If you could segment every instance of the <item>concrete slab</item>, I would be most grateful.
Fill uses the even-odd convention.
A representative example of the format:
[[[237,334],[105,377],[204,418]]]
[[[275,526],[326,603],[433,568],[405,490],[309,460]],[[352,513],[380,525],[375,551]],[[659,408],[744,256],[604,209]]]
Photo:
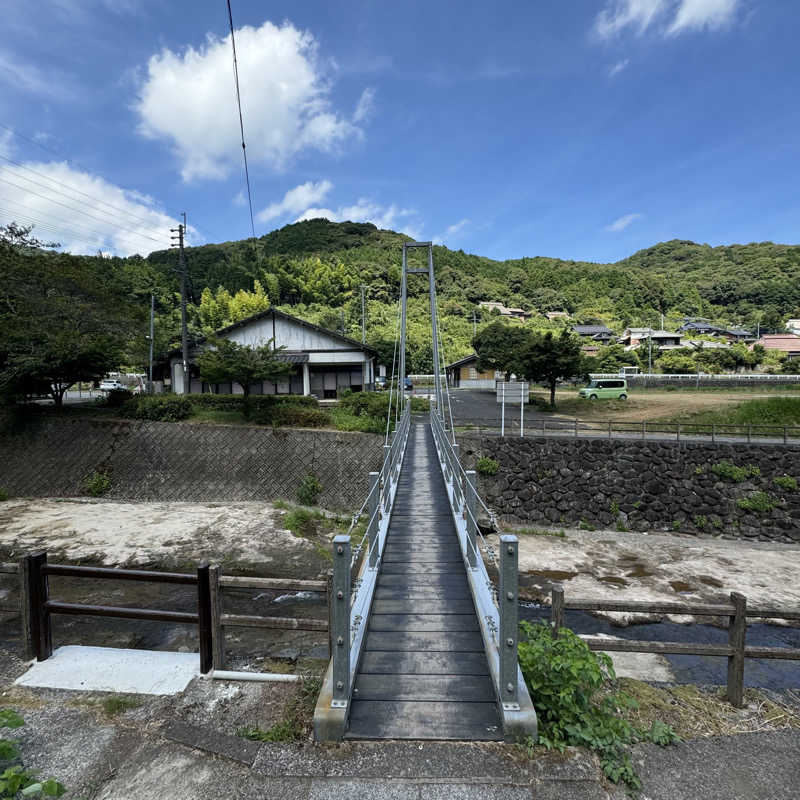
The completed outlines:
[[[23,686],[90,691],[103,691],[131,694],[171,695],[183,691],[192,679],[199,674],[199,659],[198,654],[79,646],[65,646],[56,649],[51,657],[43,662],[35,662],[31,668],[14,682]]]

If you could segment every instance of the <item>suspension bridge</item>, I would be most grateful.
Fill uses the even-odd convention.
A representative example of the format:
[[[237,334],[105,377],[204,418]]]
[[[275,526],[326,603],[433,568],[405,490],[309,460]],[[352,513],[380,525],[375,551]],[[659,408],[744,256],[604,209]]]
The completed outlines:
[[[401,288],[383,462],[380,471],[369,474],[368,493],[347,534],[334,538],[331,626],[331,658],[314,714],[314,733],[318,742],[346,739],[515,740],[536,735],[536,715],[517,662],[518,621],[517,537],[502,534],[497,549],[485,540],[478,524],[478,507],[494,519],[476,491],[476,474],[463,468],[454,432],[438,319],[432,243],[411,242],[403,244]],[[412,416],[410,402],[401,388],[405,376],[408,283],[417,274],[428,278],[434,371],[434,389],[428,417]],[[351,536],[364,518],[367,531],[354,547]],[[415,249],[428,256],[426,266],[411,267]],[[483,554],[499,578],[496,584],[490,577]]]

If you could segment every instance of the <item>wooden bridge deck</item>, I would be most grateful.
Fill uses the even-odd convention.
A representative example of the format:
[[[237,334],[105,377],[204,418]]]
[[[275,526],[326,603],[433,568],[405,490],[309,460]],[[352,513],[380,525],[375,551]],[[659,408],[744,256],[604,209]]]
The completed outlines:
[[[503,740],[502,725],[441,470],[429,423],[412,425],[389,527],[361,662],[355,681],[347,739],[426,739]]]

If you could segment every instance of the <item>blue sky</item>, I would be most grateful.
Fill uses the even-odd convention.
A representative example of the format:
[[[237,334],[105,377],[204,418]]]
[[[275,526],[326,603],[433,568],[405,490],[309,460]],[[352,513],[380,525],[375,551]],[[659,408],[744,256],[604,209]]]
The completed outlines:
[[[797,95],[800,55],[795,39],[800,10],[792,0],[571,0],[567,2],[383,2],[356,0],[294,3],[232,0],[257,235],[307,216],[365,220],[496,259],[540,255],[611,262],[664,239],[681,238],[715,244],[757,241],[797,242],[800,216],[797,182],[800,119]],[[42,237],[56,239],[75,252],[147,252],[168,244],[168,227],[186,210],[194,244],[249,236],[225,2],[136,0],[6,0],[0,70],[0,218],[35,222]]]

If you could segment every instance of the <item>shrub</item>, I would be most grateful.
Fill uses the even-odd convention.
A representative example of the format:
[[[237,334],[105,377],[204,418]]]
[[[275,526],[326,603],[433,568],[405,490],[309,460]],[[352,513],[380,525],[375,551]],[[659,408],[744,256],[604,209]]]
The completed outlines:
[[[275,407],[272,417],[271,424],[281,426],[316,428],[329,427],[332,423],[330,414],[323,410],[304,406],[293,406],[287,405]]]
[[[739,467],[727,460],[724,460],[711,466],[711,471],[719,477],[726,480],[736,483],[740,483],[751,477],[755,477],[760,476],[761,472],[759,467],[754,465],[747,465]]]
[[[543,622],[532,625],[523,621],[520,626],[522,634],[519,644],[519,663],[538,715],[540,743],[550,749],[562,750],[567,746],[583,746],[593,749],[599,754],[604,774],[615,783],[622,781],[633,789],[641,788],[641,781],[636,773],[627,750],[627,746],[645,739],[663,745],[679,741],[671,727],[659,723],[648,730],[639,729],[617,715],[621,709],[636,707],[635,701],[621,692],[603,692],[616,678],[610,657],[603,653],[595,653],[569,629],[561,628],[556,636],[549,625]]]
[[[313,474],[309,473],[302,480],[298,489],[297,495],[299,502],[305,505],[315,505],[318,497],[323,488],[317,477]]]
[[[3,502],[9,500],[9,496],[8,492],[4,488],[0,487],[0,502]]]
[[[476,470],[481,474],[489,476],[497,474],[499,467],[499,463],[494,459],[487,457],[480,457],[476,463]]]
[[[738,507],[744,510],[758,512],[768,512],[775,508],[778,503],[774,497],[763,491],[757,491],[747,497],[738,499],[737,502]]]
[[[773,483],[783,490],[793,492],[797,490],[798,486],[798,482],[796,478],[786,475],[773,477]]]
[[[130,418],[157,421],[174,422],[186,419],[191,415],[193,403],[188,396],[169,394],[161,395],[146,395],[133,398],[126,403],[122,410],[123,415]]]
[[[706,515],[694,515],[694,524],[699,530],[703,530],[706,526],[708,521]]]
[[[84,479],[83,486],[84,491],[91,496],[98,497],[106,493],[111,489],[112,483],[111,475],[106,471],[100,471],[96,470]]]
[[[103,405],[110,408],[120,408],[133,397],[132,393],[127,389],[114,389],[109,391],[108,391],[103,401]]]
[[[318,407],[318,402],[314,397],[299,395],[250,395],[249,404],[253,412],[271,409],[275,407],[288,405],[297,406]],[[189,395],[193,405],[199,408],[219,410],[244,410],[244,395],[228,395],[204,393]]]

